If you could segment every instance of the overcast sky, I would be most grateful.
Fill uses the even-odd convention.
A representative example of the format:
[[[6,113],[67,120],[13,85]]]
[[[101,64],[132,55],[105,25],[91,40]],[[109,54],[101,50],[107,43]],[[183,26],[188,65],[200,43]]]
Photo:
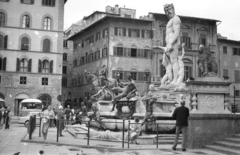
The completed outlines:
[[[68,0],[65,6],[65,17],[64,28],[66,29],[71,26],[71,24],[75,23],[84,17],[89,15],[95,11],[105,11],[105,8],[107,5],[114,6],[117,4],[121,7],[131,8],[132,9],[136,9],[136,17],[139,18],[139,16],[146,15],[148,14],[148,12],[164,13],[163,9],[163,5],[167,3],[173,3],[175,7],[176,14],[179,15],[196,17],[214,19],[222,21],[218,27],[218,33],[230,39],[236,40],[240,40],[240,0],[229,0],[231,1],[223,0],[164,0]]]

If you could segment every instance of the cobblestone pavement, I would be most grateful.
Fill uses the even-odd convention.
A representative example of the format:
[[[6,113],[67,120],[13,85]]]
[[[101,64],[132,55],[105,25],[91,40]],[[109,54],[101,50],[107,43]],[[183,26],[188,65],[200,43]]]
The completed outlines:
[[[42,150],[44,151],[44,155],[154,155],[158,154],[165,155],[173,155],[177,154],[192,155],[196,154],[197,155],[212,155],[217,154],[215,155],[220,155],[220,153],[216,153],[206,150],[202,149],[192,150],[187,150],[187,152],[182,152],[181,149],[180,149],[176,151],[171,150],[169,145],[159,146],[160,149],[144,150],[137,149],[135,150],[122,150],[107,148],[86,148],[73,146],[57,145],[59,144],[53,145],[49,145],[41,143],[29,143],[21,142],[21,140],[26,134],[26,128],[22,125],[24,124],[12,124],[9,130],[1,129],[0,130],[0,155],[12,155],[15,153],[20,152],[20,154],[18,155],[40,155],[39,151]],[[101,143],[101,141],[98,142]]]

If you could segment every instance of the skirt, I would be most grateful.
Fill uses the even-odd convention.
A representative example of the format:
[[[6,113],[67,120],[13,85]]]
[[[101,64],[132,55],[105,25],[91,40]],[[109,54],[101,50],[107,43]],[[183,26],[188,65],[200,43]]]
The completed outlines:
[[[51,119],[47,120],[47,122],[43,123],[42,129],[42,133],[47,133],[48,131],[49,126],[50,127],[51,120],[49,120]]]

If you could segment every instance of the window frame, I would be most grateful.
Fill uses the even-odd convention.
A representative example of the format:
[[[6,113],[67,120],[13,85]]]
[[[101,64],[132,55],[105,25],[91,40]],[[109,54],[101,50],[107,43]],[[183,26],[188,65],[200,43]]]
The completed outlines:
[[[50,73],[50,62],[48,60],[45,59],[45,60],[42,61],[42,66],[41,66],[41,73]],[[43,62],[46,62],[46,63]],[[46,63],[48,63],[46,64]],[[48,64],[48,65],[47,65]]]
[[[223,46],[223,54],[227,54],[227,46]]]
[[[21,0],[20,0],[21,4],[25,4],[32,5],[34,4],[34,0],[28,0],[30,2],[23,2],[27,0]]]
[[[24,85],[28,84],[27,83],[27,77],[25,76],[20,76],[20,79],[19,84]]]
[[[56,4],[54,3],[56,3],[55,0],[42,0],[42,6],[53,7],[55,7]],[[48,3],[50,4],[45,4]]]
[[[46,86],[47,84],[48,86],[48,78],[46,77],[42,77],[42,85]]]
[[[1,11],[0,14],[0,26],[6,26],[6,13]]]
[[[29,51],[30,49],[31,43],[30,42],[30,38],[28,36],[24,36],[22,37],[21,38],[21,44],[20,49],[25,51]],[[23,47],[27,45],[23,45],[23,39],[25,38],[29,39],[28,40],[27,48],[25,47]]]
[[[48,30],[52,30],[52,18],[48,16],[46,16],[45,18],[44,16],[43,23],[43,30],[50,31]]]
[[[22,26],[21,24],[22,28],[26,28],[27,29],[31,28],[31,18],[28,14],[24,14],[22,17]]]

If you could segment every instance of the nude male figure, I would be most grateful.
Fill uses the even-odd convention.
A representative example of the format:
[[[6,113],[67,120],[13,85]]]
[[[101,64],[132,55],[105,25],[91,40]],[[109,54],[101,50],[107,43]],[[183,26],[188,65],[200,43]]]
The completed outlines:
[[[178,48],[180,45],[180,39],[181,25],[181,21],[179,17],[175,14],[175,12],[173,4],[166,4],[165,6],[164,4],[164,9],[165,13],[169,19],[169,20],[166,27],[166,36],[165,41],[166,39],[167,47],[166,52],[168,52],[170,56],[170,60],[172,64],[173,74],[173,79],[171,83],[169,84],[175,84],[177,81],[179,68],[178,59]]]

